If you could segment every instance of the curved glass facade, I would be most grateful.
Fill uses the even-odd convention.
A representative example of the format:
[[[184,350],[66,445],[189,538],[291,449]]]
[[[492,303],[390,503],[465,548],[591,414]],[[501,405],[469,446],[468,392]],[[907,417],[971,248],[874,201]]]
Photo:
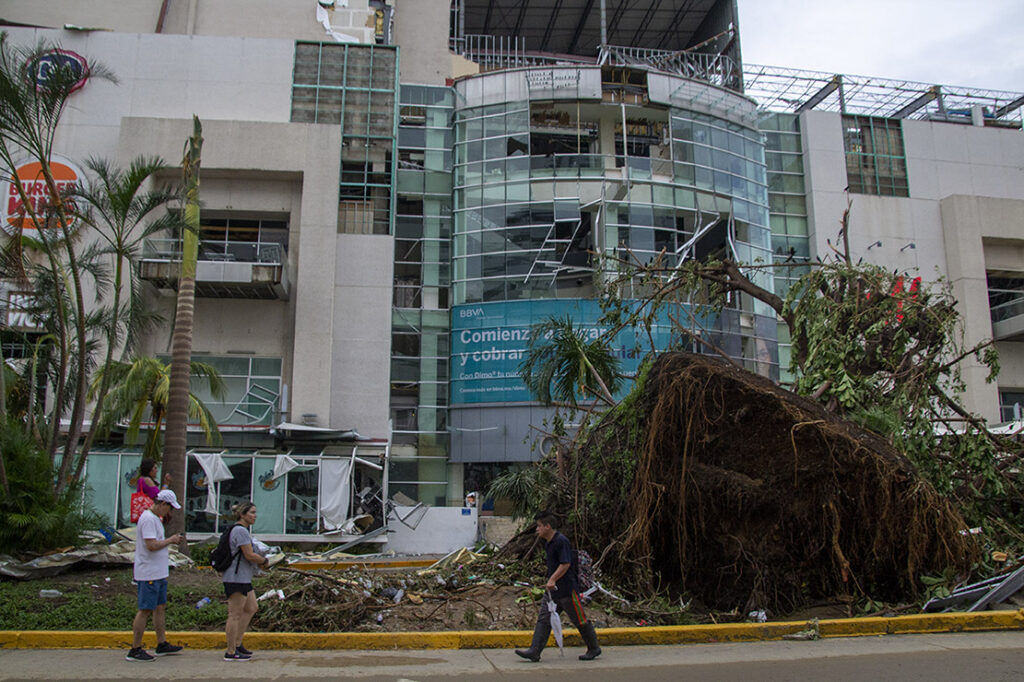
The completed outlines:
[[[753,103],[734,94],[686,79],[658,74],[657,89],[665,103],[654,103],[654,78],[649,92],[646,72],[634,72],[626,78],[616,69],[581,68],[510,71],[474,77],[457,85],[454,125],[452,288],[454,306],[526,299],[593,297],[594,252],[647,261],[665,251],[668,266],[687,258],[730,257],[743,263],[772,262],[772,251],[763,134],[756,127]],[[763,374],[778,377],[775,334],[753,318],[775,317],[768,307],[753,300],[739,299],[721,319],[719,331],[736,337],[729,352]],[[762,285],[771,289],[771,274],[763,270],[750,275]]]

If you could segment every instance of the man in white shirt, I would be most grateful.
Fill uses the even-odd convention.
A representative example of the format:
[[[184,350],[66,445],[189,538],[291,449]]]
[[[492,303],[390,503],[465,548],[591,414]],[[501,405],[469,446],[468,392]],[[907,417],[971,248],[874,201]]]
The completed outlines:
[[[154,653],[158,656],[179,653],[183,648],[166,642],[165,625],[165,613],[169,567],[168,546],[183,541],[183,535],[177,534],[165,539],[162,518],[170,514],[172,509],[181,509],[174,492],[166,489],[159,492],[152,506],[143,512],[137,524],[134,566],[134,577],[138,591],[138,610],[133,622],[133,645],[126,657],[126,661],[151,662],[155,658],[143,648],[142,643],[146,626],[151,615],[158,643]]]

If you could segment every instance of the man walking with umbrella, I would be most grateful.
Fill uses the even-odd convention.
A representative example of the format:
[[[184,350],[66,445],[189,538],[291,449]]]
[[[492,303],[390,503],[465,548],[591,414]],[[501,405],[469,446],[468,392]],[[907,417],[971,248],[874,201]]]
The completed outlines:
[[[557,612],[565,611],[580,633],[588,650],[579,656],[579,660],[591,660],[600,655],[601,649],[598,644],[596,631],[585,615],[578,592],[576,573],[571,546],[568,538],[556,530],[557,518],[550,511],[542,511],[535,516],[537,535],[545,541],[547,581],[545,587],[547,594],[541,603],[530,648],[523,650],[518,649],[514,652],[521,657],[534,662],[538,661],[551,633],[552,627],[552,613],[550,609],[548,599],[555,604]]]

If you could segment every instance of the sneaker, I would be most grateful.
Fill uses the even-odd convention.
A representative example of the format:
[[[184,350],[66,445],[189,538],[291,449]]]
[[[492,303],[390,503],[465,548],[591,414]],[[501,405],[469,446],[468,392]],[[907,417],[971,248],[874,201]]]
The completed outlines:
[[[251,656],[237,651],[233,653],[225,652],[223,659],[227,661],[245,662],[251,660]]]
[[[145,649],[140,647],[141,648],[132,648],[125,657],[125,660],[133,662],[149,662],[155,660],[154,656],[148,653]]]
[[[241,645],[236,646],[236,653],[240,653],[247,656],[252,656],[253,652]]]
[[[182,646],[170,644],[169,642],[165,641],[158,644],[154,652],[156,656],[162,656],[180,653],[183,648]]]

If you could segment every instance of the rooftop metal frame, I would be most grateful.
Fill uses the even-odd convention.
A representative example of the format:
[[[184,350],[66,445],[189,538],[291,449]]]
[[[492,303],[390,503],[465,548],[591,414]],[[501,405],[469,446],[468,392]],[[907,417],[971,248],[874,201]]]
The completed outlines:
[[[1016,127],[1021,125],[1024,93],[935,84],[771,66],[743,64],[744,93],[758,102],[762,110],[778,112],[800,113],[809,109],[891,118],[971,122],[972,108],[979,107],[986,123]]]

